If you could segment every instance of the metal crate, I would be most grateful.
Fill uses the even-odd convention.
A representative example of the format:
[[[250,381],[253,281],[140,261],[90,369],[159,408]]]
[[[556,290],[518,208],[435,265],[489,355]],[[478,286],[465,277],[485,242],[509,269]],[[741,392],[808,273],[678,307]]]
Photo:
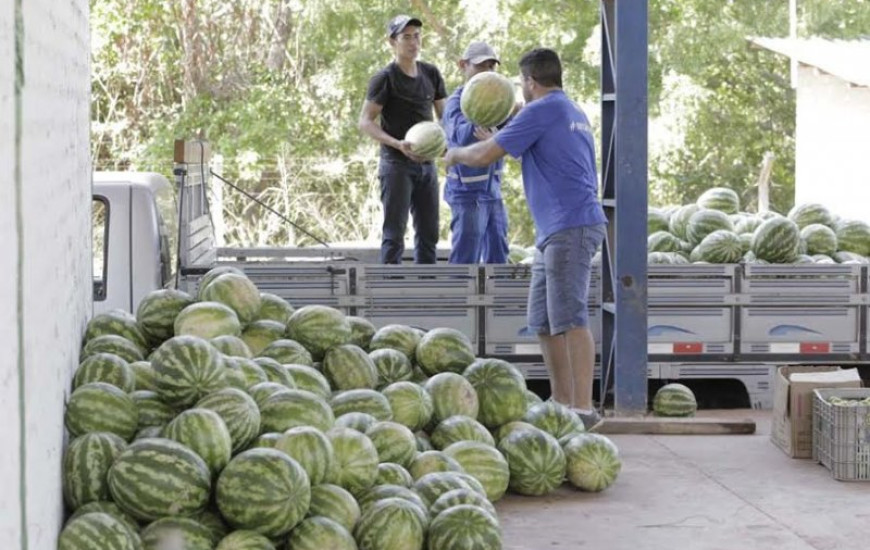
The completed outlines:
[[[833,478],[839,480],[870,480],[870,405],[859,405],[853,406],[833,405],[827,401],[834,396],[846,399],[861,399],[870,397],[870,388],[833,388],[814,390],[813,404],[813,459],[821,463],[830,470]]]

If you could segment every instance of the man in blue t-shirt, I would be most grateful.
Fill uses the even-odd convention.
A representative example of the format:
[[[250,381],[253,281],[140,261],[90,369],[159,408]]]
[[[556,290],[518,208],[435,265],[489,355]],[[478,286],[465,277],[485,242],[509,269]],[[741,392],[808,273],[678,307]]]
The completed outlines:
[[[561,65],[557,54],[552,50],[540,48],[526,53],[519,62],[526,106],[501,130],[491,138],[466,147],[449,149],[445,159],[448,166],[459,163],[472,166],[487,166],[507,154],[521,159],[524,190],[536,229],[536,250],[528,302],[528,327],[538,334],[544,360],[549,370],[553,400],[574,407],[590,431],[602,422],[592,403],[593,374],[595,355],[594,339],[588,327],[587,301],[592,258],[605,236],[606,218],[597,196],[597,179],[593,134],[586,115],[562,90]]]
[[[441,117],[446,96],[446,90],[442,76],[435,65],[417,60],[421,50],[421,20],[407,15],[398,15],[387,24],[387,33],[395,56],[394,61],[379,71],[370,79],[359,122],[360,130],[381,144],[380,150],[379,175],[381,196],[384,212],[383,233],[380,258],[382,264],[401,264],[404,248],[404,238],[410,210],[413,219],[415,235],[415,263],[436,263],[436,248],[439,235],[438,219],[439,207],[437,170],[434,163],[414,154],[404,137],[409,128],[422,121],[430,121]]]
[[[449,263],[468,264],[480,262],[502,264],[507,262],[508,249],[507,234],[507,216],[501,193],[501,177],[504,161],[500,159],[485,168],[456,165],[448,168],[444,194],[445,201],[451,208],[452,214],[451,225],[452,244]],[[448,148],[469,145],[491,135],[488,129],[478,128],[466,118],[461,109],[460,101],[464,85],[456,89],[447,99],[442,120],[447,139]],[[500,61],[491,47],[486,42],[472,42],[465,51],[458,64],[466,82],[476,74],[493,70]]]

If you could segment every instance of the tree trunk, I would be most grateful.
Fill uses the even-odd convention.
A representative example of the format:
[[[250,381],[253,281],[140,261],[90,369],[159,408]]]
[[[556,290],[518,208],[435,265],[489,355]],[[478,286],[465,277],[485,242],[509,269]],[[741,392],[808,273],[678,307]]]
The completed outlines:
[[[289,0],[279,0],[275,17],[273,22],[272,37],[269,51],[266,63],[269,70],[276,72],[280,72],[283,70],[286,57],[286,44],[290,37],[291,29],[291,10]]]
[[[203,42],[196,10],[196,0],[182,0],[181,40],[182,44],[183,84],[183,99],[185,103],[196,97],[204,87]]]

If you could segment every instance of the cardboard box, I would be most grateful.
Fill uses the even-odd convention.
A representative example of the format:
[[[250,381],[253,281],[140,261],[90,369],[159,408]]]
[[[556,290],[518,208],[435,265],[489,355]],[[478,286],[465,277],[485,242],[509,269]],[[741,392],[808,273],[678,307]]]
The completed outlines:
[[[773,383],[774,405],[771,422],[771,441],[792,458],[812,458],[812,445],[813,390],[819,388],[861,387],[862,383],[857,369],[841,369],[836,366],[782,366],[775,371]],[[813,373],[817,376],[799,376],[799,381],[791,380],[791,375],[797,373]]]

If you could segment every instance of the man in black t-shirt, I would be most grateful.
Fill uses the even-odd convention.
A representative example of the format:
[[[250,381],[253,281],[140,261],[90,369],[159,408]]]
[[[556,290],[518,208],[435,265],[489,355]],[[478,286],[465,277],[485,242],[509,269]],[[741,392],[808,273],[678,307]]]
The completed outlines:
[[[384,215],[383,232],[380,259],[385,264],[401,264],[404,247],[404,236],[408,220],[409,209],[413,217],[415,236],[415,263],[435,263],[438,237],[438,219],[439,203],[437,171],[433,161],[427,161],[413,153],[404,137],[410,127],[421,121],[440,120],[447,94],[442,76],[434,65],[417,60],[421,47],[421,20],[405,15],[399,15],[392,19],[387,26],[390,44],[394,50],[395,60],[371,77],[359,122],[359,129],[380,143],[379,177]]]

